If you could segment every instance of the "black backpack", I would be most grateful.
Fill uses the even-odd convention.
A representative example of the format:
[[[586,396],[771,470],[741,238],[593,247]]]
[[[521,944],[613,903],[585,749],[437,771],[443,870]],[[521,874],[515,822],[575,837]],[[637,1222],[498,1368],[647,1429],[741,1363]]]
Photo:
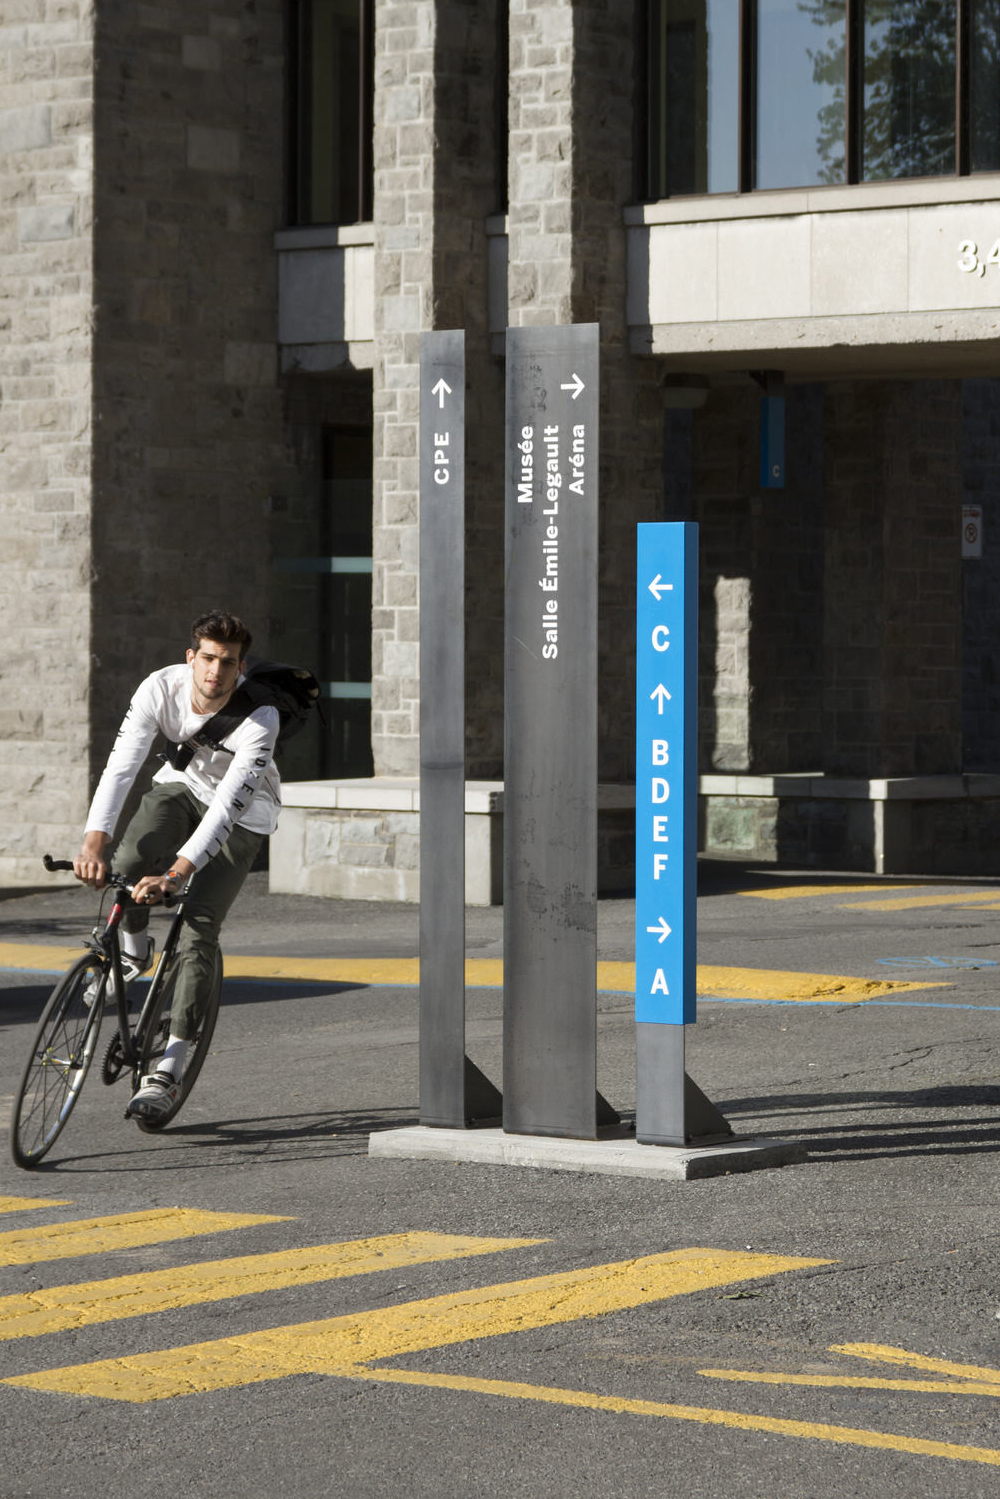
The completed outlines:
[[[312,710],[317,709],[322,717],[319,701],[322,689],[312,671],[272,661],[249,658],[244,679],[225,706],[208,721],[197,736],[183,744],[168,743],[160,757],[180,770],[186,769],[197,748],[225,749],[222,741],[259,706],[271,706],[278,709],[280,721],[276,750],[301,730],[309,720]]]

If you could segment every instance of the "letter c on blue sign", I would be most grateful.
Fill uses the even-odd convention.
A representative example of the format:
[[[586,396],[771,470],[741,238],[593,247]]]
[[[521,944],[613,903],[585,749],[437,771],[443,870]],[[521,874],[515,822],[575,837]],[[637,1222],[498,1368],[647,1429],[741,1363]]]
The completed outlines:
[[[666,638],[669,634],[669,630],[667,626],[660,624],[655,627],[652,633],[651,642],[654,650],[661,652],[665,651],[669,648],[670,640]]]

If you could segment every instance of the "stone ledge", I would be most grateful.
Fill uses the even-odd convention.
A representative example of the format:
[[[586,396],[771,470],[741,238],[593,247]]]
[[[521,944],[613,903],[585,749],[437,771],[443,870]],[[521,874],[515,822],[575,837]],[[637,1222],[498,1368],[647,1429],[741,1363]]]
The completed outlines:
[[[806,1146],[797,1142],[741,1138],[708,1147],[677,1147],[641,1144],[633,1139],[580,1140],[509,1134],[495,1128],[463,1130],[418,1126],[375,1133],[369,1137],[369,1156],[384,1159],[413,1159],[495,1165],[668,1180],[693,1180],[799,1163],[807,1159]]]
[[[365,779],[356,778],[285,783],[282,787],[283,806],[288,807],[351,810],[381,810],[420,811],[419,778],[376,777]],[[504,803],[503,781],[467,781],[465,787],[465,809],[467,814],[502,814]],[[615,783],[601,783],[598,787],[598,810],[629,810],[635,806],[634,786]]]
[[[898,180],[853,184],[765,190],[744,194],[718,194],[672,198],[649,203],[627,205],[623,211],[623,222],[628,228],[774,217],[788,218],[820,213],[869,212],[958,204],[985,204],[992,208],[1000,190],[1000,175],[983,173],[970,177]]]
[[[375,777],[285,783],[282,789],[283,807],[277,831],[271,836],[269,888],[273,892],[363,900],[416,902],[419,898],[419,828],[420,794],[418,777]],[[465,904],[485,906],[502,903],[503,782],[497,781],[468,781],[465,788]],[[607,783],[598,786],[598,888],[611,894],[631,888],[633,873],[632,828],[634,786]]]
[[[829,777],[819,774],[804,772],[770,776],[764,775],[713,773],[699,777],[699,794],[706,796],[715,796],[878,801],[932,801],[963,798],[986,798],[1000,796],[1000,774],[978,773],[866,779]]]
[[[350,225],[327,225],[294,227],[275,231],[273,243],[277,251],[288,251],[364,245],[373,245],[375,241],[374,224],[369,221]]]
[[[344,810],[371,810],[376,809],[418,812],[420,807],[419,778],[403,778],[377,777],[364,779],[356,778],[286,783],[281,789],[284,807],[317,808]],[[479,781],[466,782],[465,801],[466,813],[488,814],[502,811],[503,782]]]

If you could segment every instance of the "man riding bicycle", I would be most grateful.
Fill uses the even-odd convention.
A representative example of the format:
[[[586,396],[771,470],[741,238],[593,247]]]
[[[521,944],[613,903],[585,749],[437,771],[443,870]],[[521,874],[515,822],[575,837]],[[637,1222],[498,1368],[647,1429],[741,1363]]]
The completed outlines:
[[[100,780],[89,811],[81,849],[72,866],[79,881],[99,889],[106,883],[109,867],[108,852],[124,802],[159,733],[172,748],[117,844],[115,870],[134,881],[133,902],[123,918],[123,972],[126,982],[152,967],[154,943],[147,931],[150,907],[190,882],[177,951],[177,978],[170,1037],[156,1072],[142,1078],[127,1112],[142,1119],[156,1119],[174,1104],[187,1046],[223,972],[218,940],[221,926],[253,863],[263,838],[274,831],[280,806],[280,781],[273,757],[280,721],[276,707],[260,705],[224,734],[221,747],[198,739],[239,687],[252,635],[237,616],[214,610],[194,620],[186,662],[151,673],[136,690]]]

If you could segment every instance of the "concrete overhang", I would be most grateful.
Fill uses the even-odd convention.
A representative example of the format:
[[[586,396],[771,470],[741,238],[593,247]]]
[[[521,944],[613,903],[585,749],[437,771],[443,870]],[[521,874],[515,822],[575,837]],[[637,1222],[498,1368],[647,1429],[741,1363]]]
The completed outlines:
[[[627,208],[629,339],[634,354],[656,356],[666,370],[723,378],[753,369],[777,369],[794,379],[995,376],[1000,372],[1000,174],[959,179],[940,179],[676,200]]]

